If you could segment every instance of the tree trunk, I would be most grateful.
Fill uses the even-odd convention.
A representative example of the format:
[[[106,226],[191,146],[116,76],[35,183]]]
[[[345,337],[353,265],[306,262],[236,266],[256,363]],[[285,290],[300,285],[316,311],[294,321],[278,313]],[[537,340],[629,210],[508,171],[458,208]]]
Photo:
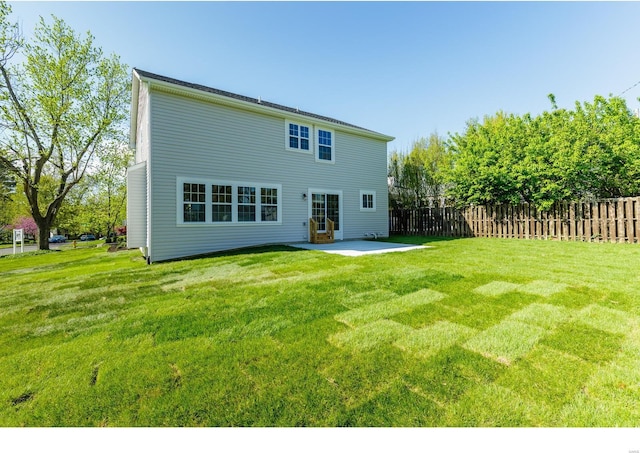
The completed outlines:
[[[51,224],[43,220],[42,224],[38,224],[38,250],[49,250],[49,240],[51,228]]]

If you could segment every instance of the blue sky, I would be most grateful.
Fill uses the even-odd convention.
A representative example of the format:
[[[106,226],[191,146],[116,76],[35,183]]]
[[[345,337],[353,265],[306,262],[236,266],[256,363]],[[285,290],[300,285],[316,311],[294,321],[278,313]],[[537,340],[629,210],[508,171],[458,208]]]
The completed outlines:
[[[414,139],[436,132],[443,136],[463,131],[468,120],[500,111],[537,114],[550,107],[547,94],[554,93],[560,107],[571,107],[576,102],[592,101],[595,94],[617,95],[640,81],[639,43],[640,2],[534,2],[317,2],[122,2],[9,2],[27,37],[31,35],[39,16],[57,15],[79,32],[90,30],[105,53],[117,53],[128,66],[326,115],[396,137],[388,149],[407,150]],[[624,94],[630,109],[640,108],[640,84]]]

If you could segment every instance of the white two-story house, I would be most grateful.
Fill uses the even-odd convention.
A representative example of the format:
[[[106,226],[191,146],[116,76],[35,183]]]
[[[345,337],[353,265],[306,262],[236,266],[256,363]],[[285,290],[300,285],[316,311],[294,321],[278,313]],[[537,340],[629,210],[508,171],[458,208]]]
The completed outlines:
[[[334,222],[336,240],[388,235],[387,144],[392,137],[333,119],[272,103],[166,77],[135,69],[133,73],[130,142],[135,151],[135,164],[128,169],[127,229],[128,246],[142,249],[149,263],[212,252],[266,244],[303,242],[309,240],[309,218],[316,219],[319,232],[326,228],[328,218]]]

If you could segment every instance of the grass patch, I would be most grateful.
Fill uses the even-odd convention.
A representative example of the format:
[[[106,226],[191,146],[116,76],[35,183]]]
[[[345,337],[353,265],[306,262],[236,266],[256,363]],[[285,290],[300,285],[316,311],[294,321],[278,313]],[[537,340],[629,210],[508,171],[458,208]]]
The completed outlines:
[[[521,285],[518,290],[528,294],[531,294],[541,296],[548,297],[563,291],[567,288],[567,285],[562,283],[557,283],[546,281],[536,280],[524,285]]]
[[[499,296],[511,292],[518,290],[520,285],[514,283],[498,281],[494,281],[479,287],[473,291],[477,293],[486,296]]]
[[[640,256],[637,245],[482,239],[447,240],[415,237],[391,239],[432,246],[412,252],[349,258],[280,246],[256,248],[148,266],[137,251],[110,252],[94,246],[0,259],[0,426],[639,426],[640,372]]]
[[[351,326],[355,326],[371,322],[378,319],[385,319],[397,314],[408,311],[417,307],[432,303],[447,297],[443,294],[429,289],[423,289],[395,299],[354,309],[340,314],[336,316],[337,320]]]
[[[430,326],[411,332],[400,338],[394,344],[401,349],[422,358],[427,358],[437,353],[442,350],[464,341],[476,333],[474,329],[444,321],[442,321]]]
[[[479,386],[481,387],[494,381],[506,369],[503,365],[467,350],[456,345],[439,352],[425,361],[414,367],[408,372],[404,379],[408,386],[415,392],[445,408],[459,399],[467,392]]]
[[[578,322],[572,322],[562,326],[552,335],[544,339],[543,343],[554,348],[576,356],[586,361],[596,363],[601,363],[610,361],[620,352],[623,336],[618,334],[611,334],[601,330],[593,328]]]
[[[490,383],[483,386],[476,386],[448,408],[444,422],[448,426],[471,427],[503,427],[526,426],[534,427],[547,425],[554,415],[550,409],[541,404],[524,399],[512,390],[494,383]],[[496,406],[501,407],[500,411],[493,410]]]
[[[571,312],[563,307],[547,304],[534,303],[527,306],[523,309],[513,313],[510,317],[512,320],[528,324],[539,326],[546,329],[553,329],[566,320],[571,316]]]
[[[532,349],[539,339],[543,337],[546,331],[540,327],[531,325],[516,321],[504,321],[486,330],[464,343],[464,347],[496,360],[501,363],[510,364],[516,359],[522,356]]]
[[[540,347],[533,350],[519,361],[506,373],[497,380],[497,384],[508,388],[517,393],[522,399],[538,403],[543,403],[552,408],[557,409],[562,407],[573,399],[584,387],[591,373],[595,370],[594,366],[589,364],[577,357],[546,347]],[[564,376],[564,379],[557,379],[559,375]]]
[[[346,347],[358,350],[365,350],[373,348],[382,344],[391,344],[397,339],[408,335],[412,332],[411,328],[402,324],[393,321],[382,319],[384,320],[377,321],[349,330],[335,334],[329,338],[330,342],[339,347]]]
[[[615,334],[625,334],[630,332],[633,328],[638,326],[638,320],[635,316],[631,316],[625,312],[595,305],[590,305],[582,310],[577,314],[576,319],[582,323],[591,327]]]

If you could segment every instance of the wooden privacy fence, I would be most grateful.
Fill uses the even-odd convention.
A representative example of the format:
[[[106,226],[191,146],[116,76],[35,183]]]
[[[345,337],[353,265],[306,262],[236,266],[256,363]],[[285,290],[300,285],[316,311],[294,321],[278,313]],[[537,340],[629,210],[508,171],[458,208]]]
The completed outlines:
[[[390,234],[466,237],[482,237],[610,242],[632,242],[640,243],[640,197],[633,197],[574,203],[558,202],[548,211],[539,211],[534,206],[527,203],[516,205],[475,206],[459,209],[451,207],[439,208],[423,208],[411,210],[390,210]]]

